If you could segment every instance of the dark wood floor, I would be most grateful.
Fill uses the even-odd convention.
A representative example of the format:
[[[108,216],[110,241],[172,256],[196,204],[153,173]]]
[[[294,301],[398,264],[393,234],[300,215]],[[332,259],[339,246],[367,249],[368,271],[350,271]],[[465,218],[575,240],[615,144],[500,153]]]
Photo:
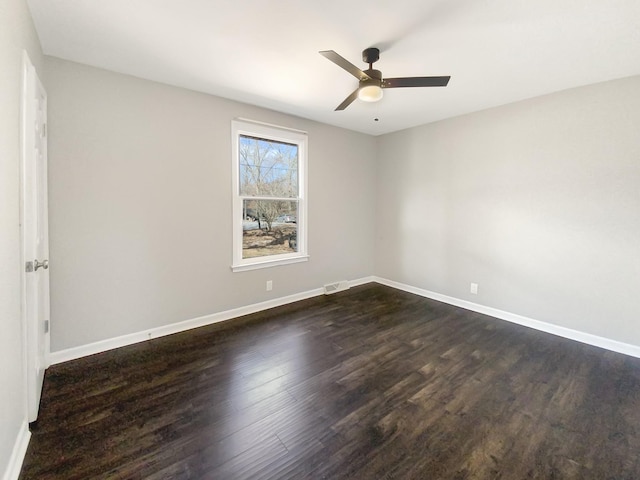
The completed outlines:
[[[370,284],[327,297],[319,297],[236,320],[167,337],[55,366],[47,371],[40,415],[22,469],[21,479],[348,479],[640,479],[640,360],[601,350],[374,284]]]

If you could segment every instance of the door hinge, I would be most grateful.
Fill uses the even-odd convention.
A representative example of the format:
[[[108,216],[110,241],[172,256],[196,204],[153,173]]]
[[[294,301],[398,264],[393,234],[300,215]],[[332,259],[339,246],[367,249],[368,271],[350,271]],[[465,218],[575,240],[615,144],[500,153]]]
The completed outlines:
[[[34,262],[32,261],[27,261],[25,266],[25,270],[28,274],[29,273],[34,271]]]
[[[42,129],[43,133],[42,134],[43,138],[46,137],[47,125],[48,124],[44,123],[42,125]]]
[[[44,323],[44,333],[49,333],[49,320],[45,320]]]

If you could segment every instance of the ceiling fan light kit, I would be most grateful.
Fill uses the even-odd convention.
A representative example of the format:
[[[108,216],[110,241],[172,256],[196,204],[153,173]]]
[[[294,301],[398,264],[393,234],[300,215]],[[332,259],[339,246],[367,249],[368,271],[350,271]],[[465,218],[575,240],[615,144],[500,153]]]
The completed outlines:
[[[380,86],[376,85],[369,85],[365,86],[359,88],[358,93],[358,98],[363,101],[368,102],[376,102],[383,98],[383,90]]]
[[[415,87],[428,87],[445,86],[449,83],[450,76],[427,77],[417,77],[383,78],[381,71],[373,69],[373,63],[379,60],[379,49],[374,47],[365,49],[362,53],[362,57],[364,62],[369,64],[369,68],[363,71],[335,52],[331,50],[325,51],[320,51],[319,53],[357,78],[359,82],[358,88],[349,95],[335,110],[338,111],[343,110],[348,106],[357,98],[363,101],[370,102],[375,102],[380,100],[383,96],[383,89],[388,88]]]

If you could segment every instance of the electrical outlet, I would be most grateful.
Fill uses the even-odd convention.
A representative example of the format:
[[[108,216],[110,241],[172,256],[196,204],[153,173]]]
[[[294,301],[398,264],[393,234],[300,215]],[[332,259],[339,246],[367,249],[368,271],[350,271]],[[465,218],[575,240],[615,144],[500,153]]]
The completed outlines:
[[[473,294],[478,294],[478,284],[476,283],[471,283],[470,286],[470,293]]]
[[[273,285],[273,284],[272,280],[268,280],[267,282],[266,280],[266,291],[272,291]]]

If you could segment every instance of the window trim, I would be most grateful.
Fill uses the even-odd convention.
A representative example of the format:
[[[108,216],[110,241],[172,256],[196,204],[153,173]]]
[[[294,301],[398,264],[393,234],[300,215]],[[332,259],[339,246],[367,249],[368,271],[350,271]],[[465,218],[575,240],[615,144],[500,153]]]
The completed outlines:
[[[307,189],[308,137],[306,132],[255,121],[244,119],[233,119],[232,124],[232,208],[233,252],[231,268],[233,272],[238,272],[296,263],[307,261],[309,257],[307,246]],[[298,201],[297,226],[297,252],[244,259],[242,255],[242,242],[243,238],[242,221],[242,203],[244,199],[250,197],[240,195],[239,152],[239,139],[241,134],[286,143],[298,145],[298,196],[292,199]]]

